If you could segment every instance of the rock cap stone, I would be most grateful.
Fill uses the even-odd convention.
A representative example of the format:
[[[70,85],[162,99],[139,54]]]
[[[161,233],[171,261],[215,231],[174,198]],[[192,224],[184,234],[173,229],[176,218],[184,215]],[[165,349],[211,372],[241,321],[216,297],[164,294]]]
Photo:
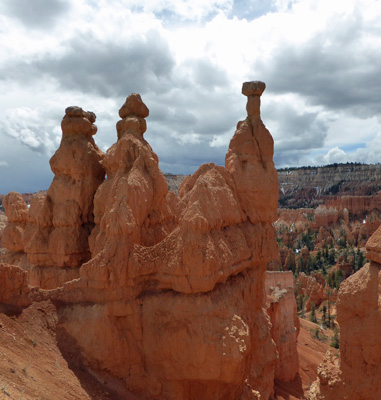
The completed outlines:
[[[264,91],[266,87],[266,83],[259,81],[251,81],[249,82],[244,82],[242,88],[242,94],[248,97],[251,96],[261,96]]]
[[[127,98],[125,102],[119,111],[119,116],[123,119],[129,116],[134,115],[138,117],[144,118],[148,117],[149,113],[149,110],[142,100],[140,95],[136,93],[131,93]]]
[[[65,109],[65,116],[75,118],[87,118],[91,123],[95,123],[96,119],[96,116],[94,112],[88,111],[84,111],[81,107],[75,106],[70,106]]]

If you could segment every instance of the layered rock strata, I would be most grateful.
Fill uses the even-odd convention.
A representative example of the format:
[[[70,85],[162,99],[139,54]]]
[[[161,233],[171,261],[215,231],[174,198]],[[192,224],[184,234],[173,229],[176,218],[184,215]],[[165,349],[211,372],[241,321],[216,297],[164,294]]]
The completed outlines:
[[[336,360],[332,353],[327,354],[325,360],[318,368],[318,379],[311,388],[310,395],[311,400],[355,399],[364,400],[375,400],[381,398],[381,338],[379,334],[381,328],[381,227],[372,235],[367,244],[367,258],[371,261],[353,275],[343,281],[340,287],[337,303],[337,319],[340,326],[340,358]]]
[[[94,226],[89,237],[90,260],[81,266],[78,279],[66,283],[57,290],[23,292],[36,301],[51,299],[59,304],[58,316],[60,328],[77,343],[89,369],[103,378],[109,375],[121,379],[127,392],[144,399],[190,400],[194,399],[237,400],[269,399],[272,394],[276,359],[276,349],[270,334],[269,318],[265,310],[265,266],[278,255],[273,224],[276,218],[277,198],[277,176],[273,161],[273,140],[260,118],[260,96],[265,88],[263,82],[248,82],[243,85],[243,93],[248,99],[246,120],[238,123],[236,132],[230,143],[224,167],[213,164],[203,165],[183,182],[176,197],[168,188],[164,176],[158,166],[158,158],[143,137],[149,112],[138,93],[130,95],[119,112],[121,119],[117,124],[118,141],[108,150],[102,162],[107,178],[97,189],[94,198]],[[59,267],[70,265],[77,266],[80,260],[65,254],[55,259]]]
[[[376,197],[381,185],[381,165],[339,164],[335,164],[322,167],[306,167],[286,169],[278,171],[280,203],[283,207],[293,208],[308,207],[312,207],[317,205],[328,198],[337,197],[350,194],[349,197],[356,196],[366,196],[367,200],[371,194]]]

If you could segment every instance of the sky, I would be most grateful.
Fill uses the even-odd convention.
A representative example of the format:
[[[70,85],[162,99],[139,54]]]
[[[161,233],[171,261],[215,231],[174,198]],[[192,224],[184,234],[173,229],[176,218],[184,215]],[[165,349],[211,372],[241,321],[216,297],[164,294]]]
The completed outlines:
[[[274,161],[276,168],[350,162],[377,163],[381,161],[381,0],[81,0],[0,0],[0,194],[11,191],[30,192],[47,189],[52,179],[49,163],[61,140],[60,124],[66,107],[76,105],[97,115],[98,134],[93,138],[104,152],[117,140],[115,125],[119,118],[118,111],[130,93],[139,93],[150,110],[145,137],[158,155],[162,171],[177,174],[192,174],[202,163],[211,162],[222,165],[229,143],[238,122],[246,117],[246,98],[241,94],[242,82],[254,80],[264,81],[267,87],[261,99],[262,120],[273,136],[275,143]]]

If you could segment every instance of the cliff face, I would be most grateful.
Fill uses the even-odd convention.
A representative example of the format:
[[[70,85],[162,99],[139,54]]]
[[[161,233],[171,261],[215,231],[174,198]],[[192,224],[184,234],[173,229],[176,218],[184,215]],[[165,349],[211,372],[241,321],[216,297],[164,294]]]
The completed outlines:
[[[336,361],[332,355],[328,354],[318,370],[318,381],[313,384],[310,395],[311,400],[355,399],[366,400],[373,400],[381,398],[381,339],[379,333],[381,329],[381,228],[379,228],[367,242],[367,258],[372,261],[367,264],[356,273],[344,281],[340,287],[337,303],[337,317],[340,327],[340,364]]]
[[[338,196],[345,195],[364,196],[375,195],[381,188],[381,165],[371,165],[335,164],[330,166],[302,168],[278,171],[280,205],[287,208],[295,208],[315,206],[326,196]]]
[[[75,342],[88,367],[104,380],[109,376],[121,380],[125,392],[147,399],[219,399],[230,400],[269,399],[273,391],[276,351],[270,332],[269,318],[265,311],[265,272],[267,263],[277,257],[277,247],[273,223],[276,218],[277,198],[277,175],[272,161],[273,140],[260,118],[260,97],[265,87],[262,82],[248,82],[243,85],[243,94],[248,97],[246,120],[238,123],[227,154],[225,168],[211,164],[204,165],[182,183],[177,197],[168,188],[164,177],[158,166],[158,158],[144,138],[148,109],[136,93],[129,96],[119,112],[121,119],[117,124],[118,141],[102,156],[91,143],[87,144],[88,153],[95,154],[91,189],[94,197],[82,187],[68,192],[63,204],[51,193],[37,202],[41,205],[38,221],[48,221],[49,243],[58,243],[50,237],[65,219],[55,218],[54,205],[67,210],[65,201],[75,198],[75,222],[69,214],[69,231],[93,223],[86,232],[81,248],[76,251],[69,245],[53,247],[47,263],[39,261],[40,268],[47,268],[50,261],[57,270],[71,266],[78,272],[78,278],[65,283],[56,280],[56,290],[44,291],[26,285],[30,272],[20,276],[19,298],[29,302],[50,299],[58,304],[58,326],[70,342]],[[4,266],[0,274],[21,274],[18,268]],[[11,303],[15,288],[2,301]],[[52,198],[53,208],[44,207],[47,198]],[[108,179],[100,183],[103,167]],[[61,240],[70,241],[71,237],[65,236]]]

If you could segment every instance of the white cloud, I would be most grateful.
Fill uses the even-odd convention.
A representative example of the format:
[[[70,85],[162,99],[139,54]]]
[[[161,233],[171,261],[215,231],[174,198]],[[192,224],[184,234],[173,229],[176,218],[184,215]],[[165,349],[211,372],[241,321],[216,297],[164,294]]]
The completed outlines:
[[[348,161],[348,157],[345,153],[344,151],[337,147],[330,149],[326,155],[317,158],[318,163],[322,165],[336,163],[343,163]]]
[[[245,119],[245,98],[240,93],[242,81],[262,79],[268,86],[262,98],[262,117],[275,139],[275,160],[278,166],[347,161],[377,162],[381,128],[380,112],[381,84],[379,77],[381,66],[381,2],[376,0],[275,0],[268,2],[241,0],[188,0],[180,2],[176,0],[81,0],[71,1],[51,0],[58,8],[48,7],[46,24],[38,26],[36,14],[27,15],[10,0],[6,0],[0,7],[0,133],[11,150],[23,156],[30,165],[38,155],[39,165],[43,164],[57,147],[61,137],[60,122],[67,105],[78,105],[97,114],[98,133],[94,140],[104,149],[116,140],[115,123],[118,118],[118,110],[130,92],[139,91],[150,110],[146,136],[157,153],[165,170],[172,172],[191,172],[201,163],[211,161],[223,164],[225,152],[238,120]],[[0,152],[0,159],[12,166],[12,155]]]

